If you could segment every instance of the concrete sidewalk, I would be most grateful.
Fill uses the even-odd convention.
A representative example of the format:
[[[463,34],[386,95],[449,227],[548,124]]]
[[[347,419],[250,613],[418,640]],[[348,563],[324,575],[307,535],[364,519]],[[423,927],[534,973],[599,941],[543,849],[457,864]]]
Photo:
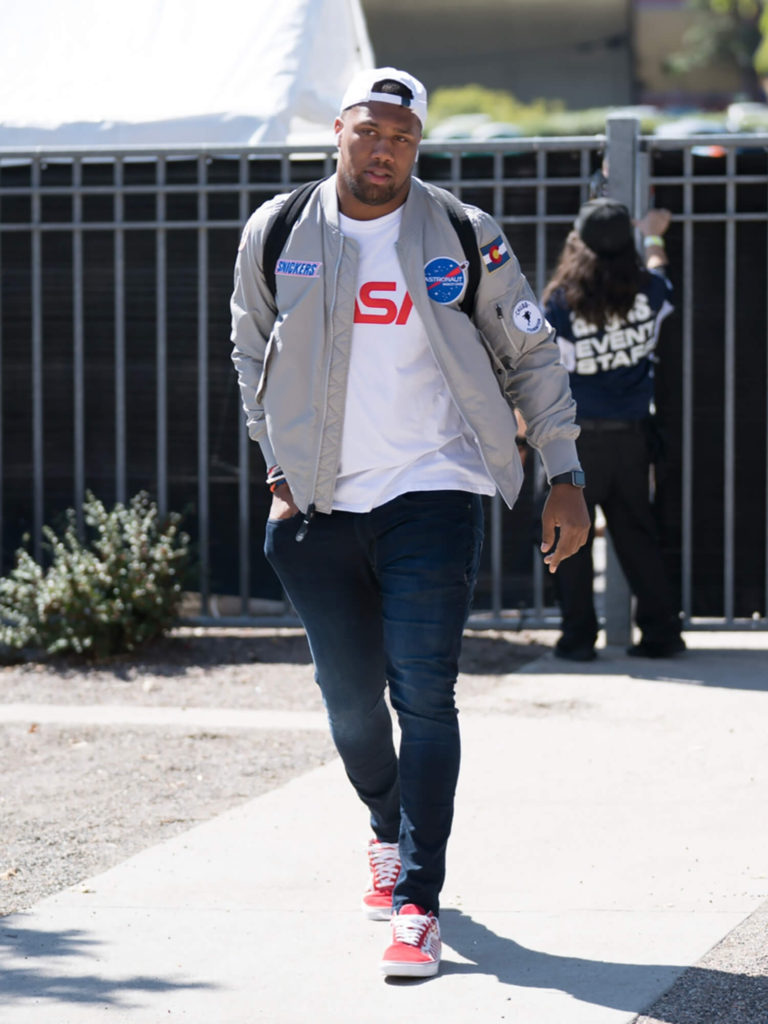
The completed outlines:
[[[547,656],[503,680],[492,696],[462,703],[464,756],[441,920],[445,959],[436,980],[384,982],[377,963],[390,934],[386,923],[367,922],[357,908],[365,880],[366,821],[337,761],[147,851],[83,884],[0,921],[0,1019],[6,1024],[149,1024],[173,1019],[204,1024],[322,1024],[373,1024],[415,1020],[460,1024],[513,1021],[523,1024],[626,1024],[652,1002],[768,897],[766,715],[768,711],[768,636],[764,634],[689,634],[690,653],[676,660],[649,662],[607,650],[588,670]],[[736,1016],[731,1024],[754,1024]]]

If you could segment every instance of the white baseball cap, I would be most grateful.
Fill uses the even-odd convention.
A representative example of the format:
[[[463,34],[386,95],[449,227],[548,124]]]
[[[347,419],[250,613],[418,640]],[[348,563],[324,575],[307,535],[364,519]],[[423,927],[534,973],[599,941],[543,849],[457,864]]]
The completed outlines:
[[[412,111],[419,120],[423,129],[427,115],[427,91],[421,82],[406,72],[390,67],[384,67],[360,71],[352,78],[341,101],[340,110],[343,111],[353,106],[370,102],[383,102],[406,107]],[[394,82],[401,86],[400,90],[390,91],[393,87],[388,87],[387,91],[380,91],[386,82]]]

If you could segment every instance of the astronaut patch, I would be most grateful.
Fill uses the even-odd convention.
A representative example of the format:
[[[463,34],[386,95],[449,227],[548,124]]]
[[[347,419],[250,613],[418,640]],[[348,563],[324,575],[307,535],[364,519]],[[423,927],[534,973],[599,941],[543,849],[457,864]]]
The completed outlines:
[[[534,334],[541,330],[544,323],[544,319],[541,312],[535,304],[527,300],[521,300],[513,309],[512,316],[513,322],[516,328],[526,333]]]
[[[440,304],[448,304],[460,298],[466,285],[468,262],[459,263],[454,259],[447,257],[435,257],[425,265],[425,281],[428,295],[434,301]]]

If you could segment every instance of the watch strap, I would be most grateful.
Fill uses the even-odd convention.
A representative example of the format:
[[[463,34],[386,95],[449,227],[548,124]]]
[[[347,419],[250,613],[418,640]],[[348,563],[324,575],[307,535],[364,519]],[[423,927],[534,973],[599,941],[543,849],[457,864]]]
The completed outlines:
[[[586,483],[585,473],[581,470],[572,470],[567,472],[561,473],[554,476],[549,480],[550,485],[564,483],[583,488]]]

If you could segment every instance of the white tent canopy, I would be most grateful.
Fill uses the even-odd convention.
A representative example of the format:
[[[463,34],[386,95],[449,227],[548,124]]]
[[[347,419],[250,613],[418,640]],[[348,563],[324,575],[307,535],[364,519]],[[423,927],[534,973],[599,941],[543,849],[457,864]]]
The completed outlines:
[[[0,0],[0,147],[153,145],[230,143],[245,144],[331,141],[331,126],[347,81],[356,71],[375,65],[359,0],[130,0]]]

